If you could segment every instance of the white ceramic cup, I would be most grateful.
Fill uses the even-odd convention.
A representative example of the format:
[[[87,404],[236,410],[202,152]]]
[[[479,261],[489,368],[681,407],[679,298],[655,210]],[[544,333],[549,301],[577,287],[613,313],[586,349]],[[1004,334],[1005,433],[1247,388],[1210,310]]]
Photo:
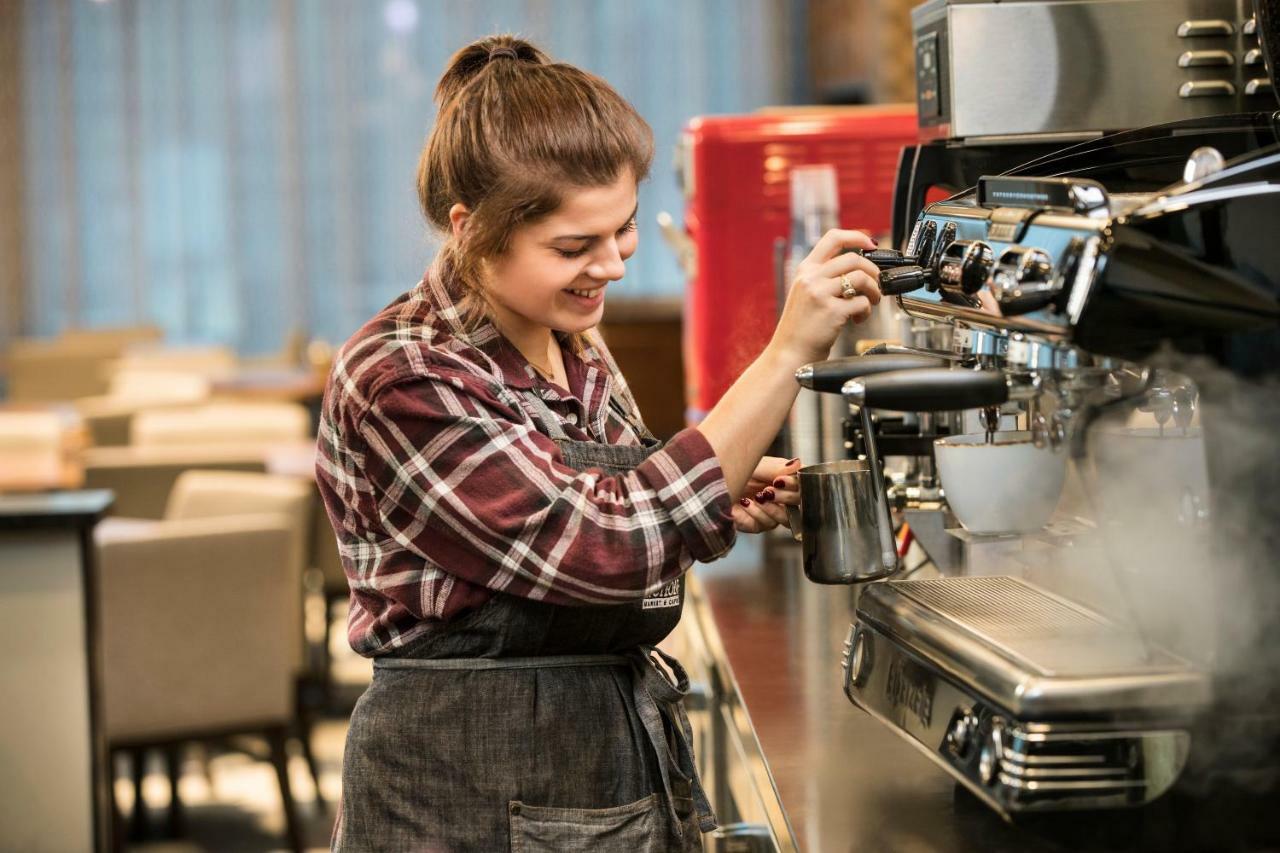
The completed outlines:
[[[953,436],[934,441],[934,451],[941,482],[948,504],[964,528],[972,533],[982,535],[1031,533],[1042,529],[1057,507],[1066,475],[1067,455],[1065,448],[1038,448],[1032,443],[1029,431],[1003,431],[994,433],[992,443],[987,444],[985,433]]]

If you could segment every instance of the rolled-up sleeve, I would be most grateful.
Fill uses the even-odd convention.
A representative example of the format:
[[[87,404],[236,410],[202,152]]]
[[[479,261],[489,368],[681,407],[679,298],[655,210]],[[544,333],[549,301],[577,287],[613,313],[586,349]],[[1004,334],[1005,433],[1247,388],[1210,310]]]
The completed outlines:
[[[709,443],[697,430],[683,430],[632,471],[614,477],[597,470],[578,471],[565,465],[557,444],[540,432],[512,396],[464,372],[439,371],[390,384],[378,392],[358,426],[364,449],[364,472],[384,531],[401,546],[455,576],[493,590],[559,604],[611,604],[642,598],[681,574],[694,561],[711,561],[723,555],[733,543],[734,532],[724,475]]]

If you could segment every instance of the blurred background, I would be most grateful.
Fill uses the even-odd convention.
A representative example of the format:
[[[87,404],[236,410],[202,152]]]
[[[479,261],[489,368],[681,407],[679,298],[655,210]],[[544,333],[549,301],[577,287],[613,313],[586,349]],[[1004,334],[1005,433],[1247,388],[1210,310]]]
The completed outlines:
[[[572,0],[509,0],[502,2],[291,0],[4,0],[0,156],[6,200],[0,222],[4,304],[0,338],[55,335],[67,329],[153,324],[169,341],[228,345],[246,356],[280,351],[293,335],[341,343],[365,318],[418,280],[435,246],[416,207],[415,160],[434,118],[433,88],[451,52],[481,35],[502,31],[525,35],[557,57],[600,74],[630,99],[655,130],[658,154],[652,178],[641,191],[643,251],[631,262],[623,296],[633,298],[680,296],[685,282],[672,254],[658,248],[652,214],[682,204],[671,163],[681,129],[693,115],[746,112],[767,105],[837,100],[910,100],[908,2],[839,0],[658,0],[636,4]],[[905,61],[888,70],[849,44],[874,39],[877,28],[891,30]]]
[[[879,105],[908,139],[915,135],[911,0],[134,0],[0,0],[0,565],[0,647],[7,695],[27,697],[0,712],[5,774],[0,849],[79,849],[20,834],[23,824],[83,829],[99,848],[243,850],[326,847],[336,802],[346,715],[368,678],[368,662],[351,656],[345,641],[345,580],[312,481],[314,422],[332,354],[368,317],[418,281],[438,245],[418,210],[414,181],[418,154],[434,119],[433,88],[452,52],[482,35],[511,31],[606,79],[634,104],[655,130],[658,155],[640,194],[641,245],[620,287],[611,288],[604,329],[655,433],[669,435],[701,414],[688,369],[691,279],[698,274],[692,165],[697,134],[774,113],[803,116],[813,106]],[[787,181],[792,163],[823,161],[822,150],[778,154],[757,138],[752,170],[718,174],[724,187],[762,176],[783,201],[763,240],[754,231],[729,253],[751,255],[753,299],[773,299],[775,242],[789,237]],[[853,168],[840,176],[840,200],[874,198],[876,214],[843,224],[887,232],[889,190],[902,141],[895,136],[870,162],[877,186]],[[774,308],[742,300],[760,318],[721,330],[771,328]],[[764,208],[733,203],[748,222],[765,222]],[[764,342],[741,342],[740,363]],[[80,749],[65,734],[92,730]],[[743,277],[725,272],[721,286],[736,287]],[[36,797],[42,783],[60,796]]]

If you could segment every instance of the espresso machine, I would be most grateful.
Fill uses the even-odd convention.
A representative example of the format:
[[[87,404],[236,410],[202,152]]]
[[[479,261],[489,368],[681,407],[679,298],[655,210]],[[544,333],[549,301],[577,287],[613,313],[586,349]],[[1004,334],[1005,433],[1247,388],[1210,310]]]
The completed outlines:
[[[1194,118],[1083,140],[976,182],[976,187],[921,209],[901,250],[865,253],[881,268],[881,289],[916,321],[919,339],[805,367],[796,376],[802,386],[843,396],[853,414],[850,440],[859,457],[801,471],[804,569],[813,581],[856,584],[854,614],[842,659],[842,687],[851,701],[908,741],[999,813],[1143,806],[1176,786],[1193,791],[1236,785],[1280,790],[1280,651],[1280,511],[1274,498],[1280,475],[1280,113],[1269,111]],[[944,536],[924,543],[925,559],[907,567],[895,531],[915,511],[943,520]],[[929,458],[892,482],[879,465],[885,447]],[[1275,48],[1264,2],[1258,40]]]

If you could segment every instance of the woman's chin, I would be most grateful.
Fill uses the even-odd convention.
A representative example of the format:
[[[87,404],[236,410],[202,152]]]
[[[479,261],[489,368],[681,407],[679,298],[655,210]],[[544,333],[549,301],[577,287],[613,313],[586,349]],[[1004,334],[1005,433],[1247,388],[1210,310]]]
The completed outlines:
[[[603,306],[589,315],[567,316],[562,315],[556,318],[557,322],[552,327],[557,331],[569,334],[577,334],[585,332],[597,326],[601,322],[603,311]]]

